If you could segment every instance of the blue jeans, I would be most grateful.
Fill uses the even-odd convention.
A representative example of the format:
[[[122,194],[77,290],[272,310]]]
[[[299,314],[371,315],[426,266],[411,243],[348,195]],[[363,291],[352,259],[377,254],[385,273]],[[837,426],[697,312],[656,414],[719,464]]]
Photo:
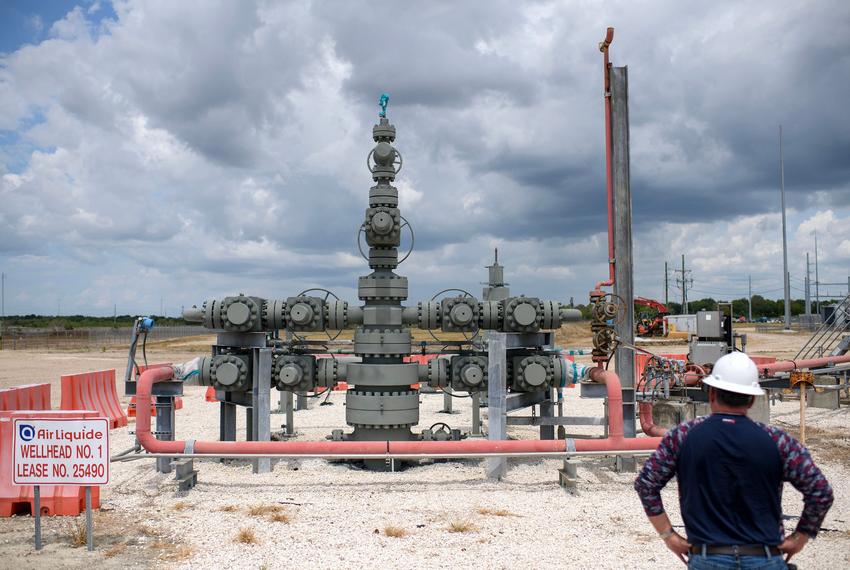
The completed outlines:
[[[688,566],[689,570],[717,570],[726,569],[749,570],[783,570],[787,569],[787,565],[782,555],[768,557],[764,556],[753,556],[711,555],[691,554],[688,560]]]

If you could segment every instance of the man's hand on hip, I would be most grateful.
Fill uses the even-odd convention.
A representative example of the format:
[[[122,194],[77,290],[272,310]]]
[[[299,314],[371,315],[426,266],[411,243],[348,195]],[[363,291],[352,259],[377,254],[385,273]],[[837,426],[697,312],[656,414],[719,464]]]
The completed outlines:
[[[691,546],[684,537],[675,532],[674,532],[663,540],[668,549],[677,555],[681,561],[687,564],[687,556],[689,553]]]
[[[799,552],[800,552],[809,540],[809,536],[804,533],[794,532],[786,537],[782,543],[778,547],[779,550],[786,555],[785,561],[790,561],[790,559]]]

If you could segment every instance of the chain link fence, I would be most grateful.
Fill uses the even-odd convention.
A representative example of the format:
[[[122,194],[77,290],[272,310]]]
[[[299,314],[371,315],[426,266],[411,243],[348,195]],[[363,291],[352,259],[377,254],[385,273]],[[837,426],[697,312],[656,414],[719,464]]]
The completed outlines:
[[[0,332],[0,350],[43,350],[129,346],[132,330],[131,326],[118,328],[106,327],[81,328],[69,330],[9,327]],[[208,330],[201,326],[182,325],[184,326],[155,326],[148,335],[148,341],[161,341],[199,335],[210,334]]]

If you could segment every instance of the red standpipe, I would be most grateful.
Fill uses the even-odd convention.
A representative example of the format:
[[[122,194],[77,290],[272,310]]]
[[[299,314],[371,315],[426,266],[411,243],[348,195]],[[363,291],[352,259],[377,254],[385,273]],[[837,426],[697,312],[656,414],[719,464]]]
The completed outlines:
[[[268,442],[248,441],[198,441],[189,446],[195,454],[296,454],[361,455],[390,456],[394,454],[441,453],[454,454],[473,453],[477,454],[515,452],[540,453],[567,452],[568,440],[464,440],[460,441],[384,441],[362,442],[340,441],[272,441]],[[576,440],[574,451],[591,451],[654,450],[660,442],[660,438],[624,438],[621,385],[615,373],[596,368],[591,370],[590,376],[593,380],[606,384],[608,395],[609,423],[609,437],[602,440]],[[140,406],[137,410],[136,435],[142,447],[150,453],[179,454],[189,451],[186,441],[158,441],[151,432],[150,406]],[[140,375],[137,386],[137,401],[148,401],[153,383],[168,381],[173,378],[173,367],[151,368]]]
[[[604,109],[605,131],[606,173],[606,185],[608,228],[608,248],[609,280],[596,283],[595,290],[599,291],[604,286],[611,286],[615,283],[614,240],[613,230],[614,226],[613,200],[612,145],[611,122],[611,109],[609,47],[614,37],[614,28],[609,27],[604,40],[598,45],[603,54],[604,80]]]

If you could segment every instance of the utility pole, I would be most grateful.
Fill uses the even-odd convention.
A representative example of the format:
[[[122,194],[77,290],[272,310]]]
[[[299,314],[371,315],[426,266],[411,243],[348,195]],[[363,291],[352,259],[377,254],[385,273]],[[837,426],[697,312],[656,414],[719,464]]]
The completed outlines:
[[[681,257],[682,261],[682,265],[680,270],[674,270],[674,272],[681,274],[676,278],[677,286],[682,290],[682,314],[688,314],[687,289],[693,284],[693,280],[690,276],[691,271],[685,269],[685,256],[683,253]]]
[[[752,284],[751,275],[748,275],[748,294],[747,298],[748,302],[748,321],[752,323]]]
[[[6,276],[5,272],[0,274],[0,348],[2,348],[2,341],[3,327],[5,323],[5,286]]]
[[[669,274],[668,267],[668,263],[669,262],[665,261],[664,272],[664,298],[665,306],[669,305],[668,286],[668,278]]]
[[[783,256],[783,278],[785,305],[784,326],[785,330],[790,330],[791,311],[790,310],[790,282],[788,268],[787,248],[786,227],[786,211],[785,200],[784,177],[784,167],[782,137],[782,126],[779,124],[779,143],[780,165],[780,179],[782,222]]]
[[[820,311],[819,288],[819,276],[818,255],[818,251],[817,234],[815,231],[814,235],[815,257],[815,287],[816,309],[818,315],[822,314]]]
[[[806,269],[804,293],[805,293],[805,312],[808,322],[811,323],[811,294],[810,289],[811,285],[810,276],[810,265],[809,254],[807,251],[806,256]]]

